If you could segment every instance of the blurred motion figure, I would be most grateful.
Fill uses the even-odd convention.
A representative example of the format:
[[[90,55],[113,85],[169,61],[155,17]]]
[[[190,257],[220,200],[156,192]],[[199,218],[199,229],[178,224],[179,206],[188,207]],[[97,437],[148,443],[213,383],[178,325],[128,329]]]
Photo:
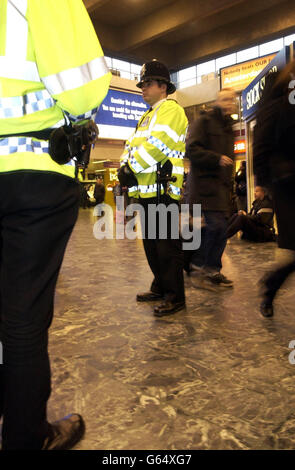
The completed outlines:
[[[263,316],[270,318],[273,314],[273,301],[280,287],[291,273],[295,271],[295,167],[294,144],[295,120],[295,105],[292,100],[291,89],[295,74],[295,63],[293,60],[283,71],[269,74],[266,79],[265,89],[260,102],[254,134],[253,154],[254,162],[254,168],[257,184],[269,188],[272,195],[277,220],[278,232],[278,247],[290,250],[288,262],[283,265],[275,267],[271,272],[266,274],[261,282],[262,290],[262,299],[260,310]]]

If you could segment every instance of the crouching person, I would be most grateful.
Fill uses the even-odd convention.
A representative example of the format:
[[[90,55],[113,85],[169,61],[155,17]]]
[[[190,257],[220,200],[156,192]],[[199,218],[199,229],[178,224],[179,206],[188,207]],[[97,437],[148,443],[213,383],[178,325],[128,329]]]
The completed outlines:
[[[238,232],[241,231],[243,232],[242,238],[248,240],[258,242],[263,242],[274,241],[274,234],[273,219],[274,213],[272,201],[270,199],[266,194],[264,187],[257,186],[255,189],[255,199],[252,205],[252,209],[248,215],[245,211],[240,211],[232,216],[229,222],[229,226],[226,233],[227,238],[230,238]]]

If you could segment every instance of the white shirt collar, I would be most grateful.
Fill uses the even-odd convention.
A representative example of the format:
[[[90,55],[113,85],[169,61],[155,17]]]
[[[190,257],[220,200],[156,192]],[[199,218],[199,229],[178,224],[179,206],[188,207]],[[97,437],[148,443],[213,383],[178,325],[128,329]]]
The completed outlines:
[[[161,103],[167,100],[167,98],[165,98],[161,100],[156,103],[152,106],[152,109],[154,109]]]

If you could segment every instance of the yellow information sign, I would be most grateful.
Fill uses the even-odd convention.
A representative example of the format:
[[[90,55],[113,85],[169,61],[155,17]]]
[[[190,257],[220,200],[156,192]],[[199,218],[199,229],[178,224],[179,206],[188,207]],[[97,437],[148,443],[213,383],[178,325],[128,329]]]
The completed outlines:
[[[228,67],[221,70],[221,88],[225,88],[229,87],[234,89],[237,91],[241,91],[247,87],[254,79],[271,61],[277,54],[272,54],[267,56],[259,58],[246,62]]]

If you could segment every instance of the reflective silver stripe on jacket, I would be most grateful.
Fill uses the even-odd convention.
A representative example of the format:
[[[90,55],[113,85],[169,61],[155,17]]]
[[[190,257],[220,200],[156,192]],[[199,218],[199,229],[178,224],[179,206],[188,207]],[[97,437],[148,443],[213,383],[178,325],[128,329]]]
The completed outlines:
[[[172,129],[167,125],[157,124],[153,127],[152,131],[155,132],[163,132],[167,134],[175,143],[178,143],[179,141],[183,141],[183,136],[184,135],[180,136]]]
[[[264,208],[260,209],[257,213],[257,214],[266,213],[272,213],[274,212],[273,209],[269,208]]]
[[[147,165],[148,166],[152,166],[157,165],[158,161],[151,156],[146,150],[143,145],[141,145],[138,150],[138,152],[143,161],[145,161]]]
[[[56,74],[45,77],[42,78],[42,81],[52,96],[53,95],[57,95],[70,90],[78,88],[94,80],[101,78],[109,72],[104,56],[96,58],[90,62],[83,65],[79,67],[69,69]]]
[[[36,82],[41,82],[38,71],[37,66],[34,62],[25,61],[19,62],[13,61],[9,58],[4,56],[0,56],[0,76],[3,78],[13,79],[20,80]]]
[[[41,82],[36,63],[32,61],[27,61],[28,25],[25,15],[27,10],[27,0],[8,0],[7,5],[6,32],[6,42],[5,55],[0,57],[0,76],[4,78],[37,82]]]

